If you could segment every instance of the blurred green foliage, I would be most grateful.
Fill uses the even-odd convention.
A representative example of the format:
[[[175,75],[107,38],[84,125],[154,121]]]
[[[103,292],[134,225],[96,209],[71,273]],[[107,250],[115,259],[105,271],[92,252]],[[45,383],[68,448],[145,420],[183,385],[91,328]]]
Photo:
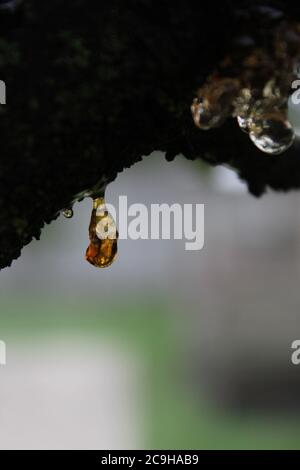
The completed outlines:
[[[9,342],[11,338],[24,341],[33,341],[37,337],[72,335],[88,335],[101,341],[101,337],[107,337],[131,347],[144,366],[146,373],[146,397],[142,397],[146,404],[145,421],[147,441],[145,447],[152,449],[300,449],[300,425],[295,418],[273,418],[269,420],[263,415],[246,416],[226,412],[216,408],[204,398],[192,392],[184,381],[181,369],[184,365],[173,327],[176,321],[164,299],[139,299],[135,301],[128,299],[124,303],[101,304],[101,298],[89,298],[73,299],[69,296],[65,298],[25,298],[16,296],[15,298],[2,298],[0,302],[0,336]]]

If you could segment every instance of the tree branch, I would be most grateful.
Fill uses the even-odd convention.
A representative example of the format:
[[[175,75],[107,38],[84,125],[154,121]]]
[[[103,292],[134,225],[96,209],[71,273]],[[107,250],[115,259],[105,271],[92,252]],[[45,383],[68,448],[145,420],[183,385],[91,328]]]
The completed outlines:
[[[8,266],[20,255],[21,249],[34,237],[38,238],[44,223],[49,223],[81,193],[91,188],[101,180],[109,182],[121,171],[155,150],[162,150],[170,160],[179,153],[190,159],[201,158],[212,164],[230,164],[248,184],[250,192],[260,196],[268,186],[277,190],[286,190],[300,187],[300,161],[296,144],[286,154],[274,158],[265,156],[252,145],[233,120],[228,120],[222,127],[204,133],[194,126],[189,108],[196,91],[220,61],[235,48],[235,38],[242,33],[252,37],[258,42],[266,40],[276,20],[256,7],[262,2],[239,1],[211,2],[172,0],[112,0],[108,2],[96,0],[52,0],[48,2],[25,0],[12,12],[5,9],[0,11],[0,79],[5,81],[7,88],[7,104],[0,107],[1,145],[0,174],[0,268]],[[294,19],[300,18],[300,9],[294,1],[264,3],[273,4]],[[259,18],[264,26],[258,35],[257,22]],[[246,20],[241,21],[241,10]]]

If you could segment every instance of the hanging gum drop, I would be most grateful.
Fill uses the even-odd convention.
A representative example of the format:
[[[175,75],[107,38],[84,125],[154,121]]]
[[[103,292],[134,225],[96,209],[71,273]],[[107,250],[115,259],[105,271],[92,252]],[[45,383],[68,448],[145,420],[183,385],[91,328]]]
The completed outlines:
[[[85,255],[87,261],[95,267],[104,268],[110,266],[114,261],[117,255],[117,244],[118,234],[115,223],[112,217],[106,209],[104,197],[100,197],[93,200],[93,207],[89,229],[90,244]]]

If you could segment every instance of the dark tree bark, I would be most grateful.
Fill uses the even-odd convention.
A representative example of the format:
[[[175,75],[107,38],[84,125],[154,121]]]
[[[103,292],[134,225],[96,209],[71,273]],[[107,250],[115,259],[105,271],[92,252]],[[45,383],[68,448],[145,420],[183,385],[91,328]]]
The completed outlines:
[[[267,41],[277,19],[269,15],[266,8],[257,8],[262,2],[237,1],[212,2],[168,0],[53,0],[46,2],[35,0],[25,0],[14,11],[0,10],[0,79],[7,83],[7,104],[0,107],[1,150],[0,169],[0,268],[8,266],[20,255],[21,249],[34,237],[38,238],[43,225],[54,219],[61,210],[69,205],[77,194],[87,190],[103,179],[107,182],[112,181],[119,172],[155,150],[162,150],[170,160],[180,153],[190,159],[202,158],[213,165],[226,163],[231,165],[248,184],[251,193],[258,196],[268,187],[278,190],[286,190],[300,187],[300,161],[296,144],[284,155],[275,158],[262,155],[238,128],[232,119],[223,126],[210,132],[201,132],[195,127],[191,118],[190,107],[195,92],[218,63],[235,48],[235,39],[240,33],[252,36],[257,44]],[[295,1],[263,2],[274,6],[293,19],[300,18],[300,8]]]

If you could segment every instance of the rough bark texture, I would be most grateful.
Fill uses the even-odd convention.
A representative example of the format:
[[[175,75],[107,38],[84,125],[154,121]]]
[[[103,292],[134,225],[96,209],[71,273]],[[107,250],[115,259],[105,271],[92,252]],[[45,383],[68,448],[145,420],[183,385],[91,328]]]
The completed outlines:
[[[300,187],[300,161],[297,144],[284,155],[277,157],[265,156],[253,146],[232,119],[219,129],[207,132],[198,131],[193,124],[190,113],[190,105],[197,89],[220,60],[235,47],[234,39],[240,34],[252,35],[257,44],[267,40],[276,19],[270,19],[264,9],[255,8],[263,2],[237,1],[211,2],[172,0],[88,0],[25,0],[15,12],[0,11],[0,79],[5,81],[7,86],[7,104],[0,107],[1,150],[0,169],[0,268],[7,266],[20,255],[21,248],[34,237],[39,237],[42,226],[55,218],[60,210],[68,205],[77,194],[93,186],[102,178],[112,181],[119,172],[155,150],[164,150],[169,160],[181,153],[189,159],[201,158],[214,165],[224,163],[231,164],[248,184],[251,194],[261,195],[268,186],[277,190],[286,190]],[[294,19],[299,18],[300,9],[295,1],[264,2],[274,5]],[[258,22],[265,26],[259,29]]]

